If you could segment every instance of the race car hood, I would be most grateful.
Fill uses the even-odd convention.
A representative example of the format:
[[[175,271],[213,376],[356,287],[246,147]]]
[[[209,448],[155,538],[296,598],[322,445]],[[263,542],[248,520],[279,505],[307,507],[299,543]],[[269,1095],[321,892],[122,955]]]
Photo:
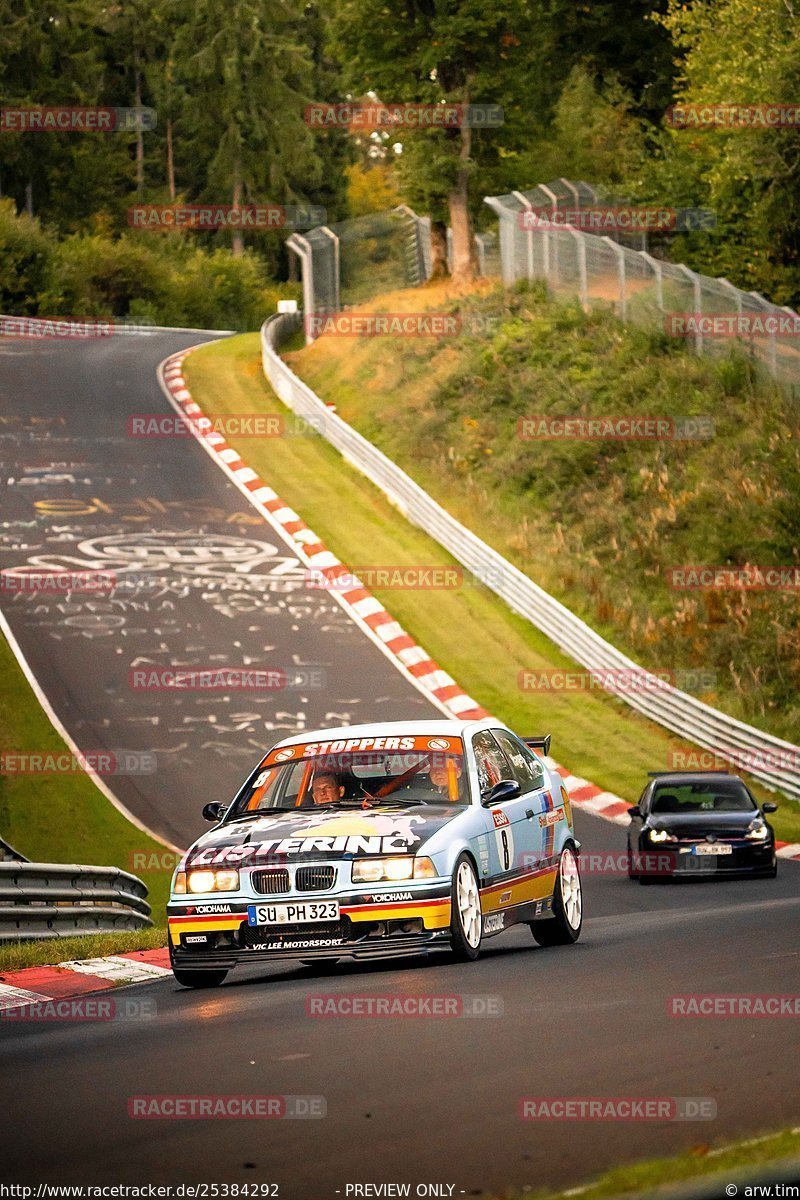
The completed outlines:
[[[220,825],[201,837],[188,851],[182,866],[246,866],[309,859],[336,859],[412,853],[417,854],[429,839],[446,824],[465,811],[465,805],[442,804],[378,805],[368,810],[355,807],[300,809],[291,812],[267,811],[253,819]]]

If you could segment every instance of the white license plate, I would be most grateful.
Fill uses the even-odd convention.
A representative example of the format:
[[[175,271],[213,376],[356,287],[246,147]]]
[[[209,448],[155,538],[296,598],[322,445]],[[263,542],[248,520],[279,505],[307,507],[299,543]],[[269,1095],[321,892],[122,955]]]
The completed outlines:
[[[298,924],[322,922],[338,920],[340,915],[338,901],[322,901],[318,902],[308,902],[248,905],[248,925],[253,926]]]
[[[702,843],[694,846],[692,851],[697,855],[728,855],[732,853],[732,846],[725,843]]]

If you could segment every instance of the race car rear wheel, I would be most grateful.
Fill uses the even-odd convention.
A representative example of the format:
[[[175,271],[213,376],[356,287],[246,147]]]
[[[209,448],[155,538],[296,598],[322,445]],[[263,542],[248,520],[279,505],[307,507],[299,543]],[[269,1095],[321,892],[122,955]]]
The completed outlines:
[[[452,910],[451,927],[451,947],[456,957],[463,961],[473,961],[479,956],[482,932],[482,917],[478,884],[473,863],[465,853],[457,860],[453,874],[451,901]]]
[[[173,974],[177,982],[184,987],[197,989],[217,987],[222,983],[228,974],[228,970],[184,970],[173,968]]]
[[[561,855],[553,900],[553,918],[531,922],[531,928],[534,938],[541,947],[572,944],[577,941],[580,935],[582,924],[582,890],[577,861],[572,847],[566,845]]]

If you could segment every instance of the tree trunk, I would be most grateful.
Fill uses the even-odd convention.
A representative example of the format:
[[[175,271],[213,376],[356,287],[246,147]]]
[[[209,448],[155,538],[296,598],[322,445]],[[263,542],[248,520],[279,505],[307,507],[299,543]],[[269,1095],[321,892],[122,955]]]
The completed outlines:
[[[234,174],[232,200],[233,208],[241,207],[242,193],[241,166],[238,158],[234,167]],[[232,252],[234,257],[241,257],[244,252],[244,243],[241,230],[238,229],[234,231],[232,239]]]
[[[33,201],[33,186],[31,180],[26,184],[25,191],[25,209],[28,216],[32,218],[34,216]]]
[[[468,182],[469,177],[468,168],[471,149],[471,129],[468,124],[463,124],[460,131],[459,163],[455,186],[448,196],[448,202],[452,235],[452,257],[451,274],[454,280],[468,281],[473,279],[475,273],[474,250],[469,209]],[[465,114],[468,111],[468,96],[465,92],[463,105]]]
[[[136,184],[137,192],[141,194],[144,187],[144,150],[143,131],[141,127],[141,116],[140,111],[142,106],[141,75],[138,49],[134,49],[134,58],[135,105],[137,110],[136,155]]]
[[[174,201],[176,197],[175,175],[174,164],[173,137],[172,120],[170,117],[167,121],[166,132],[167,162],[167,182],[170,199]]]
[[[442,279],[449,274],[447,258],[447,230],[444,222],[431,221],[431,280]]]

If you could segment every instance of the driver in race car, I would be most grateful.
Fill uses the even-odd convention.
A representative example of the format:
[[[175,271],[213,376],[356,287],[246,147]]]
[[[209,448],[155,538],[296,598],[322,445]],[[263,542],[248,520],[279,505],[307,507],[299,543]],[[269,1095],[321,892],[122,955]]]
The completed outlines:
[[[332,772],[323,771],[315,773],[311,788],[314,805],[321,806],[331,803],[341,798],[344,794],[344,786],[340,785],[336,775]]]
[[[445,760],[432,760],[429,770],[429,778],[439,799],[452,801],[458,799],[459,791],[459,782],[462,772],[460,764],[452,757]]]

